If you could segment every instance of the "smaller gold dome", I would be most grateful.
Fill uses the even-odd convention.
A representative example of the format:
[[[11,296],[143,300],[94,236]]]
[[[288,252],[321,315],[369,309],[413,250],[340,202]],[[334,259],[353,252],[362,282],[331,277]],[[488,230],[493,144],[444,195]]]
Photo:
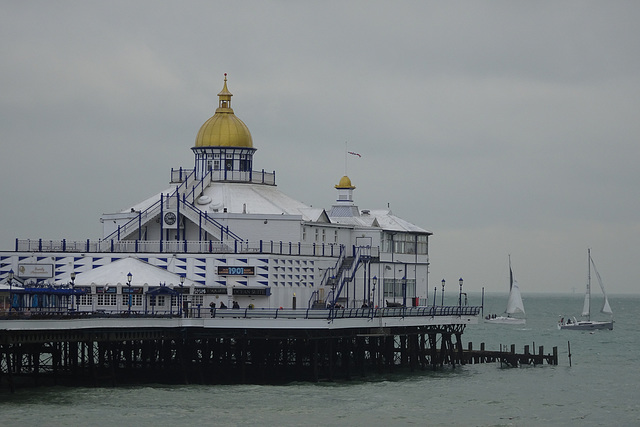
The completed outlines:
[[[231,99],[232,95],[227,88],[227,79],[225,74],[223,90],[218,94],[219,100],[219,105],[214,115],[205,122],[201,127],[197,135],[195,147],[216,147],[220,146],[233,147],[253,147],[251,134],[247,126],[235,115],[231,105]]]
[[[337,189],[355,189],[356,187],[352,185],[351,181],[349,177],[345,175],[340,180],[339,184],[334,186]]]

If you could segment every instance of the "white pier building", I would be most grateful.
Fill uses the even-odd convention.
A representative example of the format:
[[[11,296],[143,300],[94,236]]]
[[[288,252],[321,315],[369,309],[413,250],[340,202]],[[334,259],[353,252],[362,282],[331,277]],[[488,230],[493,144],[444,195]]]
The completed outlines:
[[[0,283],[12,285],[10,303],[5,289],[4,307],[24,310],[61,309],[65,304],[78,311],[132,311],[138,313],[175,313],[184,310],[207,310],[211,307],[290,309],[338,307],[342,308],[435,306],[441,295],[429,295],[429,239],[431,232],[393,215],[389,209],[360,208],[356,203],[355,188],[348,176],[343,176],[331,191],[336,193],[336,204],[325,209],[308,206],[282,193],[276,185],[276,173],[254,168],[255,147],[249,128],[235,115],[226,75],[215,112],[201,127],[191,148],[195,160],[191,167],[172,169],[168,187],[126,210],[102,215],[103,235],[102,239],[81,241],[28,239],[16,239],[14,251],[0,252]],[[75,299],[38,295],[35,290],[51,285],[75,290]]]

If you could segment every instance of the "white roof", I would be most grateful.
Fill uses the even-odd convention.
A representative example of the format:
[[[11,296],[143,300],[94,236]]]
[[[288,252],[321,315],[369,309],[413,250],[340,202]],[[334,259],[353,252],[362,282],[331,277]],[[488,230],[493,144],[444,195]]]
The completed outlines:
[[[12,284],[11,286],[7,283],[3,283],[0,283],[0,291],[6,291],[18,289],[22,289],[22,286],[16,284]]]
[[[381,210],[369,210],[367,214],[361,214],[360,216],[348,217],[331,217],[331,223],[346,224],[358,227],[376,227],[384,230],[395,231],[421,233],[427,233],[432,234],[431,232],[393,215],[389,209],[385,209]]]
[[[109,285],[127,285],[127,273],[132,273],[132,286],[142,286],[144,285],[157,286],[162,283],[168,286],[178,286],[180,283],[180,275],[169,272],[163,268],[157,267],[133,257],[128,257],[113,262],[86,272],[78,273],[74,282],[76,286],[89,286],[93,284],[102,286]],[[60,278],[55,282],[58,284],[66,284],[70,282],[70,274]],[[195,283],[191,280],[185,278],[184,285],[187,287]]]
[[[303,221],[316,222],[323,222],[324,209],[311,207],[282,193],[276,186],[257,184],[243,183],[213,182],[196,201],[196,206],[204,211],[222,213],[226,207],[228,213],[237,213],[275,215],[300,215]],[[367,214],[357,216],[331,217],[331,223],[361,227],[378,227],[385,230],[431,234],[431,232],[393,215],[389,209],[381,209],[379,210],[369,210]],[[142,211],[158,201],[161,194],[167,194],[175,191],[175,185],[163,191],[132,207],[137,211]],[[128,212],[130,208],[121,212]]]
[[[304,221],[314,221],[321,217],[323,209],[313,208],[284,194],[274,186],[258,184],[221,182],[215,182],[206,188],[196,203],[197,207],[204,211],[213,212],[222,212],[226,208],[228,213],[240,213],[274,215],[300,215]],[[143,211],[159,200],[161,194],[171,194],[175,189],[175,185],[162,192],[155,195],[132,207],[135,211]],[[121,212],[129,212],[131,208],[127,208]]]

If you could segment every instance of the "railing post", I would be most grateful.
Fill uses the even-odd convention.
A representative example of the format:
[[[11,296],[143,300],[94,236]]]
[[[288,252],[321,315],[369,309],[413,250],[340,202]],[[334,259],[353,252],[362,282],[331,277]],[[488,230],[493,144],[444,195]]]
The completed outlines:
[[[263,253],[263,240],[260,240],[259,243],[259,253]]]

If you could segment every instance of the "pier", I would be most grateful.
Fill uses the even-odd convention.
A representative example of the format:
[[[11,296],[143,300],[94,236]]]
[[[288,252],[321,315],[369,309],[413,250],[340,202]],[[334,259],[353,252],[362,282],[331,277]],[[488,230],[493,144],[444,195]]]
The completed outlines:
[[[424,307],[375,309],[305,310],[280,309],[272,310],[207,310],[200,317],[195,310],[183,317],[92,313],[82,314],[14,316],[0,320],[0,386],[13,390],[17,387],[33,385],[112,385],[132,383],[224,384],[233,383],[284,383],[294,381],[332,381],[407,368],[411,371],[460,364],[461,337],[467,324],[476,323],[480,307]]]
[[[545,356],[542,345],[534,355],[526,345],[522,354],[515,353],[515,345],[500,351],[486,351],[483,344],[476,351],[470,342],[465,350],[461,339],[466,325],[475,321],[479,307],[430,307],[339,310],[218,310],[199,317],[195,311],[186,317],[109,315],[95,313],[20,317],[0,320],[0,388],[14,389],[26,386],[57,385],[111,386],[136,383],[197,384],[267,383],[272,384],[300,381],[320,381],[347,380],[372,374],[422,370],[467,364],[500,362],[510,366],[537,364],[557,364],[557,349]]]

